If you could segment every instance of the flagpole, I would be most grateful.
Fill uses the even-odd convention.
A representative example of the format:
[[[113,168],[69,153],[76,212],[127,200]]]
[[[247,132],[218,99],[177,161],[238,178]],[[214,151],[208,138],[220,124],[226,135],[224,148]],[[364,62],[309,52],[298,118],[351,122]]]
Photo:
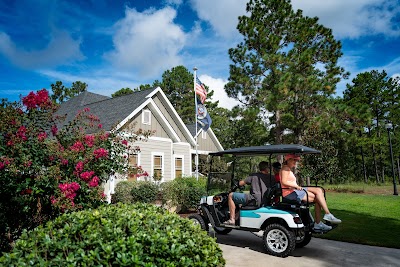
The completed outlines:
[[[196,87],[196,74],[197,68],[195,67],[193,68],[194,72],[194,85],[193,83],[194,89],[194,93],[195,111],[195,135],[196,155],[195,159],[196,173],[196,180],[198,180],[198,138],[197,140],[198,136],[197,133],[198,133],[197,122],[197,104]]]

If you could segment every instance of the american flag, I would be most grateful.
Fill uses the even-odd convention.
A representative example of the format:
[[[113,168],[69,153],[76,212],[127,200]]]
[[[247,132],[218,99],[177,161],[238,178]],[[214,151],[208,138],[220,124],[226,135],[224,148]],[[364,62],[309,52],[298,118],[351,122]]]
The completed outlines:
[[[199,95],[201,103],[204,104],[205,101],[207,96],[207,93],[203,83],[196,77],[195,91],[197,95]]]

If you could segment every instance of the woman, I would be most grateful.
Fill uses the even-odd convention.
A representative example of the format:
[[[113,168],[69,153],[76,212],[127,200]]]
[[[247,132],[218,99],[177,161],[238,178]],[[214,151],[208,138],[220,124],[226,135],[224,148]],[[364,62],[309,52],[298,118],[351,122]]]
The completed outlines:
[[[280,174],[282,190],[282,196],[287,199],[292,200],[296,200],[299,202],[303,201],[307,202],[307,195],[308,197],[308,202],[315,202],[315,219],[314,230],[325,231],[331,230],[333,228],[325,224],[321,221],[321,207],[325,213],[323,220],[328,221],[333,224],[338,224],[342,221],[331,214],[329,210],[325,199],[323,190],[318,187],[307,187],[303,188],[297,184],[295,175],[292,170],[296,167],[297,163],[300,159],[300,156],[292,154],[285,155],[285,160],[281,169]]]

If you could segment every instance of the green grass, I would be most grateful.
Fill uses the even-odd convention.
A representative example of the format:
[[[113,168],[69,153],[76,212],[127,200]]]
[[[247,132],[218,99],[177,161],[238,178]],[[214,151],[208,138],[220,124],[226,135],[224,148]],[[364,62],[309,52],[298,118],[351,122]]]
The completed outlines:
[[[368,189],[364,194],[347,193],[327,192],[327,200],[329,209],[334,215],[342,220],[342,223],[335,229],[324,235],[318,235],[318,237],[334,240],[385,247],[400,248],[400,196],[395,196],[388,194],[371,194]]]

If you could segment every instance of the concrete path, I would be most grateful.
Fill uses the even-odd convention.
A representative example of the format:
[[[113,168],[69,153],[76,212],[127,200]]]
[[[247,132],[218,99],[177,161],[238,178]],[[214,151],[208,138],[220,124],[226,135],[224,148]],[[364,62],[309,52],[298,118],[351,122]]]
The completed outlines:
[[[229,235],[220,235],[216,234],[217,242],[220,246],[223,252],[227,267],[255,266],[253,267],[276,266],[310,267],[319,266],[323,267],[364,266],[400,267],[400,249],[395,249],[362,245],[328,240],[317,238],[313,238],[306,247],[294,250],[293,255],[286,258],[280,258],[268,255],[264,251],[262,239],[248,232],[233,230]]]

